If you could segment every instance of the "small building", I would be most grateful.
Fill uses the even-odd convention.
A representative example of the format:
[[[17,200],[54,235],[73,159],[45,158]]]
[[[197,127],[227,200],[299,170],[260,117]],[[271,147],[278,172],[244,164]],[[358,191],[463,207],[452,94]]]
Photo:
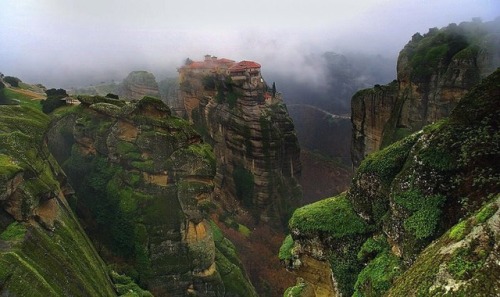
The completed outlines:
[[[66,102],[65,103],[68,105],[75,105],[80,103],[81,102],[77,99],[73,97],[67,96],[69,97],[65,97],[59,100]]]
[[[235,64],[229,68],[229,74],[233,80],[243,80],[250,79],[251,83],[256,83],[260,81],[261,75],[260,71],[261,65],[255,62],[251,61],[242,61]]]

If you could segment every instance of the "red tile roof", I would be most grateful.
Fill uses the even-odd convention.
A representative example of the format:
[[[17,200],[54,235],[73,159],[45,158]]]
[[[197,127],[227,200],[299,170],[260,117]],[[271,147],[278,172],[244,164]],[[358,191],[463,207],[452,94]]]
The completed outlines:
[[[235,72],[244,71],[248,69],[260,69],[261,65],[253,61],[243,61],[236,63],[232,60],[224,58],[218,59],[210,60],[208,59],[204,61],[194,61],[190,64],[182,67],[189,69],[212,69],[223,66],[228,67],[231,72]]]
[[[255,62],[251,61],[242,61],[230,67],[229,70],[232,72],[236,72],[245,70],[250,69],[261,68],[261,65]]]

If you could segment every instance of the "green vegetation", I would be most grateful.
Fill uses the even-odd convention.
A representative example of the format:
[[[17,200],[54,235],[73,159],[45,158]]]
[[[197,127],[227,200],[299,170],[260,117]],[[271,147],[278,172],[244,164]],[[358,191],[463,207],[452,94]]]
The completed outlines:
[[[446,198],[441,195],[437,195],[425,196],[417,190],[412,189],[395,196],[394,201],[405,208],[406,210],[410,212],[410,216],[404,221],[404,226],[406,230],[410,232],[418,239],[426,238],[432,236],[440,219],[441,211],[440,207],[442,206]]]
[[[357,276],[361,271],[363,267],[362,267],[361,263],[357,261],[356,256],[356,252],[361,244],[355,241],[350,241],[342,246],[341,250],[337,250],[333,253],[330,254],[328,259],[334,276],[338,284],[338,288],[343,295],[350,296],[353,294]]]
[[[144,290],[135,283],[132,278],[126,275],[120,274],[112,270],[110,273],[111,278],[116,288],[118,294],[123,297],[128,296],[133,297],[131,296],[144,297],[154,297],[148,290]]]
[[[455,240],[455,241],[462,240],[465,236],[470,230],[470,225],[469,227],[468,221],[462,221],[458,223],[458,224],[451,228],[449,234],[449,238]]]
[[[233,179],[235,183],[236,190],[236,194],[238,198],[243,204],[244,206],[249,208],[253,206],[254,202],[253,203],[254,191],[254,177],[252,173],[241,165],[235,167],[233,171]]]
[[[385,292],[391,288],[393,281],[401,272],[399,259],[387,249],[378,254],[376,258],[369,262],[365,268],[360,272],[356,280],[354,297],[369,296],[382,296]]]
[[[286,236],[279,250],[279,254],[278,256],[280,260],[288,260],[292,259],[292,254],[291,252],[294,245],[294,242],[292,237],[290,234]]]
[[[22,170],[22,167],[21,167],[15,163],[13,159],[10,156],[3,154],[0,153],[0,180],[7,180],[13,177],[14,175]]]
[[[238,98],[242,96],[241,92],[237,88],[237,87],[230,77],[227,77],[224,82],[216,81],[215,89],[217,90],[216,97],[216,102],[220,104],[227,103],[232,110],[236,105]]]
[[[428,33],[421,38],[415,39],[415,42],[411,42],[404,48],[408,53],[408,57],[410,62],[410,66],[412,70],[412,79],[419,81],[427,81],[433,73],[437,71],[439,66],[445,68],[451,61],[454,55],[460,52],[469,46],[465,32],[463,28],[453,24],[440,30],[434,29],[430,29]]]
[[[391,183],[395,176],[399,173],[405,162],[412,147],[415,143],[417,139],[417,135],[413,135],[390,145],[383,150],[372,153],[362,162],[358,170],[358,173],[368,173],[368,172],[376,174],[385,184],[387,186]]]
[[[78,292],[83,295],[94,296],[114,296],[115,292],[108,280],[102,263],[75,217],[64,207],[60,207],[60,198],[52,198],[60,192],[57,176],[61,170],[44,145],[43,138],[50,118],[32,107],[22,106],[0,106],[0,122],[2,141],[0,152],[3,173],[12,174],[19,170],[24,171],[24,180],[18,186],[18,201],[23,218],[27,223],[12,222],[0,235],[0,240],[16,242],[2,248],[0,252],[0,281],[3,291],[18,296],[67,296]],[[33,215],[33,208],[44,204],[42,197],[50,197],[57,201],[51,206],[58,216],[50,232],[33,220],[29,220]]]
[[[498,206],[495,204],[490,204],[485,206],[484,206],[474,217],[477,223],[483,223],[487,220],[492,216],[493,216],[498,209]]]
[[[324,232],[336,238],[341,238],[348,235],[361,234],[367,232],[367,225],[353,210],[350,201],[347,199],[345,193],[335,197],[325,199],[302,207],[295,210],[289,222],[289,229],[298,229],[302,232],[306,232],[310,231],[317,232]]]
[[[66,104],[62,99],[68,96],[68,95],[64,89],[55,89],[54,88],[46,90],[47,99],[41,101],[42,109],[43,112],[47,114],[50,113],[59,107],[63,106]]]
[[[383,251],[388,249],[388,245],[384,236],[381,235],[368,238],[363,244],[357,255],[357,259],[360,261],[366,261],[372,258]]]
[[[19,78],[11,76],[7,76],[3,77],[4,82],[5,82],[9,84],[13,87],[17,88],[22,81]]]
[[[257,296],[254,288],[245,275],[243,266],[238,258],[235,246],[228,240],[224,237],[221,231],[213,221],[210,221],[210,226],[213,232],[213,236],[216,247],[216,255],[215,260],[217,269],[221,277],[225,287],[226,294],[233,296]]]
[[[13,222],[0,234],[0,238],[1,240],[14,241],[23,239],[27,230],[24,224],[17,222]]]
[[[307,285],[305,283],[301,283],[291,287],[287,288],[283,295],[283,297],[300,297],[304,289]]]
[[[448,264],[448,270],[452,276],[456,278],[461,280],[466,279],[470,279],[475,271],[483,266],[485,261],[486,253],[476,253],[475,251],[471,251],[470,247],[468,248],[460,248],[455,251],[452,256]]]
[[[5,104],[12,104],[19,105],[25,107],[29,107],[33,108],[37,110],[41,110],[40,100],[33,100],[33,97],[19,92],[16,92],[16,90],[10,89],[4,88],[6,89],[0,90],[0,94],[2,94],[2,92],[5,98],[6,102]]]

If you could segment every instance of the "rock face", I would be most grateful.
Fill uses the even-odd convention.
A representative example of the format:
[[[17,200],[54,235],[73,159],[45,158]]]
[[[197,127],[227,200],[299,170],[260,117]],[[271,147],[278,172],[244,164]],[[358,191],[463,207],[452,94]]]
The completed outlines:
[[[44,133],[49,123],[49,116],[28,107],[10,105],[0,107],[0,126],[2,141],[0,149],[0,296],[69,296],[77,294],[83,296],[116,296],[115,289],[107,272],[107,268],[95,250],[70,208],[68,202],[73,196],[73,191],[67,180],[66,176],[48,150],[43,138]]]
[[[484,77],[494,71],[500,64],[500,40],[496,31],[500,23],[499,19],[488,23],[471,22],[458,25],[452,24],[442,29],[433,28],[423,36],[417,33],[399,54],[397,70],[397,80],[385,86],[377,85],[373,88],[360,91],[353,96],[351,103],[351,117],[353,132],[351,157],[355,168],[370,153],[378,150],[401,138],[419,130],[424,126],[448,116],[463,96]]]
[[[451,296],[496,296],[500,290],[499,280],[491,275],[498,275],[498,206],[500,187],[500,171],[497,165],[500,159],[500,111],[498,101],[500,97],[500,70],[496,70],[462,98],[449,117],[403,139],[367,157],[358,168],[349,191],[345,194],[297,209],[290,220],[291,240],[285,241],[280,252],[280,258],[308,282],[314,284],[315,280],[301,274],[302,258],[309,257],[330,263],[335,295],[380,296],[388,292],[390,296],[401,296],[409,292],[415,296],[433,296],[447,294]]]
[[[133,71],[124,79],[119,89],[119,93],[120,97],[126,100],[139,100],[146,96],[152,96],[160,99],[160,94],[158,84],[153,74],[146,71]]]
[[[255,296],[255,290],[249,282],[231,243],[216,233],[215,228],[208,218],[214,187],[215,157],[210,146],[202,142],[201,138],[186,121],[172,116],[169,108],[158,99],[146,97],[135,103],[127,104],[123,101],[100,97],[80,97],[81,104],[77,109],[54,122],[49,133],[49,145],[64,166],[79,198],[76,207],[90,235],[103,257],[118,271],[132,276],[156,296]],[[70,153],[64,151],[71,145]]]
[[[244,61],[236,64],[238,72],[231,72],[235,68],[229,68],[228,73],[223,65],[219,68],[209,68],[206,72],[203,62],[194,62],[181,68],[180,73],[181,95],[188,118],[195,123],[204,138],[213,144],[216,157],[216,169],[215,185],[218,196],[228,210],[243,208],[251,213],[256,220],[278,222],[287,217],[300,200],[301,192],[296,179],[302,171],[299,156],[300,151],[293,123],[279,93],[268,88],[260,74],[260,65],[254,62]],[[218,61],[231,61],[226,59],[205,63],[212,65]],[[254,67],[255,63],[258,67],[245,69],[246,65]]]

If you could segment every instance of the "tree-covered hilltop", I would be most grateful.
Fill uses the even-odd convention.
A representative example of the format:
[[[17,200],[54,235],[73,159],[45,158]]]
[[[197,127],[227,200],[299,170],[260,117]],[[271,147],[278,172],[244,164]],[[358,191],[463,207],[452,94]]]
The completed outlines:
[[[497,222],[499,218],[500,171],[497,165],[500,160],[499,102],[500,94],[500,70],[497,70],[464,96],[450,116],[369,156],[360,164],[349,190],[346,194],[297,209],[289,222],[291,238],[286,239],[280,252],[280,258],[301,277],[303,271],[306,286],[325,289],[325,284],[306,278],[311,267],[320,267],[314,260],[330,263],[330,269],[323,269],[322,273],[331,274],[334,282],[329,288],[337,293],[356,296],[402,296],[410,292],[420,296],[440,296],[445,293],[451,296],[493,296],[500,290],[497,279],[492,275],[497,275],[498,245],[495,240],[500,232]]]

